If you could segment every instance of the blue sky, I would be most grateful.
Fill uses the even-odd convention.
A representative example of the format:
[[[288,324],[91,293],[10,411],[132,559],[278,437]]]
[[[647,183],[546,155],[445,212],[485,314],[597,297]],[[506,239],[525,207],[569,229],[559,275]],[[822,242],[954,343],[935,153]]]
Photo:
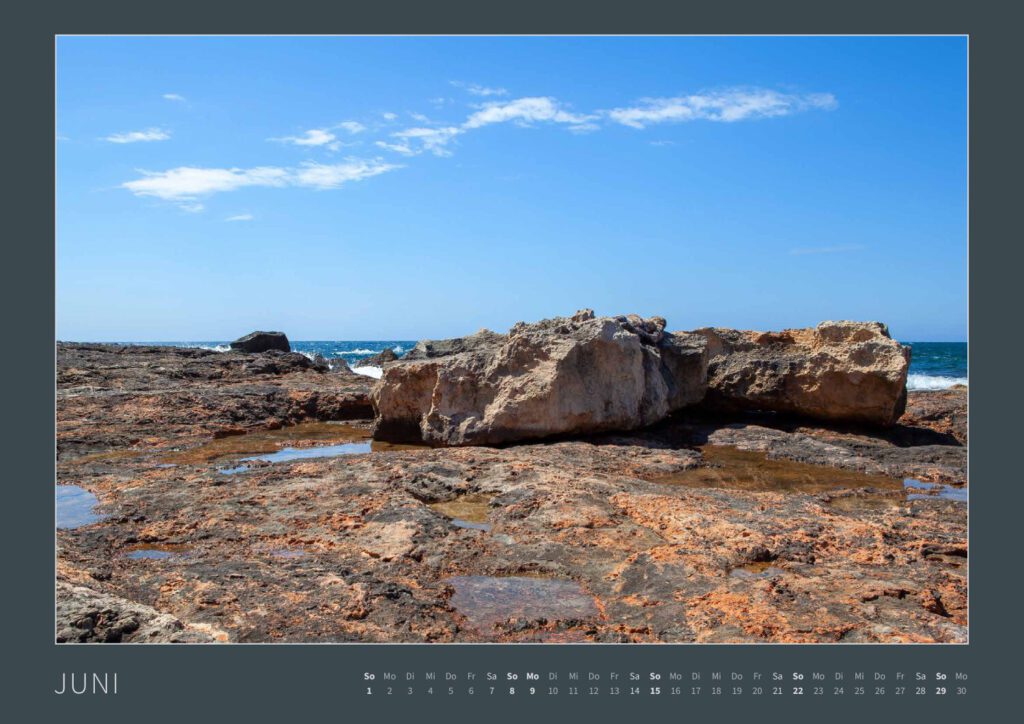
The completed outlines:
[[[294,339],[410,339],[459,335],[592,307],[600,314],[664,315],[673,329],[718,326],[765,329],[812,325],[824,319],[882,320],[903,341],[966,340],[966,42],[964,38],[134,38],[62,37],[57,43],[57,333],[66,340],[223,340],[257,329],[281,329]]]

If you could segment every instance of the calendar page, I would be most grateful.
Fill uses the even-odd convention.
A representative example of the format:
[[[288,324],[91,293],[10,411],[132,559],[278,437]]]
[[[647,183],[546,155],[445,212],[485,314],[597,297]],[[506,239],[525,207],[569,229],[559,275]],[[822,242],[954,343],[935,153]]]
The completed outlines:
[[[31,571],[37,606],[10,619],[43,657],[19,668],[33,710],[109,721],[215,719],[607,717],[923,718],[957,722],[1009,693],[1012,590],[1015,477],[1001,466],[1015,374],[986,359],[1013,360],[1014,331],[999,319],[1015,297],[997,275],[1018,269],[1012,222],[987,232],[1009,187],[970,165],[978,156],[1009,163],[1018,96],[978,11],[885,6],[874,17],[767,16],[763,4],[701,20],[667,8],[611,14],[583,5],[470,22],[429,17],[425,7],[303,10],[304,3],[225,16],[207,5],[190,21],[156,14],[133,23],[49,6],[53,17],[25,20],[26,38],[53,70],[39,85],[52,107],[52,179],[53,243],[34,235],[53,263],[34,291],[53,294],[40,374],[44,392],[9,408],[42,414],[38,445],[37,469],[22,476],[42,502],[11,507],[32,529],[46,558]]]

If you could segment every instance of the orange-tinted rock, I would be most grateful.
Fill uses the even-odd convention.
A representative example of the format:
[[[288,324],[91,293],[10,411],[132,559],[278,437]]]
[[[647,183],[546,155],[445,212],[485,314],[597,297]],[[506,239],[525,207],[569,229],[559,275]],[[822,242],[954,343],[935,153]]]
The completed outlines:
[[[706,328],[695,332],[707,338],[709,353],[707,407],[723,411],[756,410],[786,413],[818,419],[867,423],[885,426],[893,425],[904,411],[906,400],[906,384],[911,349],[892,340],[885,325],[877,322],[829,322],[812,328],[785,330],[781,332],[758,332]]]

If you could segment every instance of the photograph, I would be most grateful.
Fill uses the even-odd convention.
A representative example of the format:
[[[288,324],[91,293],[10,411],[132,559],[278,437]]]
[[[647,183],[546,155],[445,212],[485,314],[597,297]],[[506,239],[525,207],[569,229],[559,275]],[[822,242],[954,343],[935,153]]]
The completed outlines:
[[[54,35],[54,625],[46,644],[437,644],[713,644],[968,644],[968,35],[466,35],[112,34]],[[370,677],[358,691],[377,696],[381,682]]]

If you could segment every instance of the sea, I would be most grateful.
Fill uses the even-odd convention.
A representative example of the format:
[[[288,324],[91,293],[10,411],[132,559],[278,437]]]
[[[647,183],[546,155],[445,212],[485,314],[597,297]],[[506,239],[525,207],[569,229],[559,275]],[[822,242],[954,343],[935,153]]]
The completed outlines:
[[[907,385],[909,390],[938,390],[968,383],[967,368],[967,343],[925,342],[904,342],[912,347],[912,358]],[[292,349],[310,357],[320,354],[329,361],[333,359],[342,359],[356,372],[375,377],[380,377],[380,369],[361,365],[360,361],[390,348],[400,357],[417,344],[412,340],[361,341],[327,340],[313,341],[290,341]],[[228,341],[187,341],[183,342],[160,342],[146,343],[229,351]]]

